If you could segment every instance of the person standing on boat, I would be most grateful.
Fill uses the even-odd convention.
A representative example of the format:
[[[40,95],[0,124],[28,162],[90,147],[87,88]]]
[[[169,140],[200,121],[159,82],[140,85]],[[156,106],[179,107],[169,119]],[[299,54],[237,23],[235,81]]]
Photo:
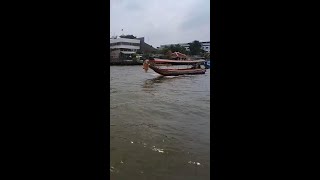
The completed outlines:
[[[143,63],[143,68],[145,71],[147,73],[149,66],[148,62],[149,64],[149,60],[145,60]]]

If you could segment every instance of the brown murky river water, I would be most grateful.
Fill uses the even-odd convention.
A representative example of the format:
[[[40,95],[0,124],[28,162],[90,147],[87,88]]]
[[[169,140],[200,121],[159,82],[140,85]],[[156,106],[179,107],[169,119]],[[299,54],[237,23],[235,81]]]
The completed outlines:
[[[110,116],[111,120],[110,129],[110,168],[110,178],[113,180],[151,180],[155,179],[160,180],[174,180],[178,179],[185,180],[195,180],[210,179],[210,69],[203,75],[168,77],[162,77],[150,70],[146,74],[140,66],[111,66],[110,93]]]

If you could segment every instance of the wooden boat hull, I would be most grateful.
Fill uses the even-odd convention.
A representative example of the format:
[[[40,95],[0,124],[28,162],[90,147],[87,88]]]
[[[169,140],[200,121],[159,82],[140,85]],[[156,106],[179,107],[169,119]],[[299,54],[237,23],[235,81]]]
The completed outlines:
[[[162,69],[155,67],[157,66],[149,65],[150,69],[154,70],[155,72],[164,76],[171,76],[188,75],[205,74],[206,70],[204,69]]]
[[[188,65],[198,63],[202,63],[206,61],[202,60],[176,60],[160,59],[156,59],[152,60],[148,60],[150,63],[163,64],[181,65]]]

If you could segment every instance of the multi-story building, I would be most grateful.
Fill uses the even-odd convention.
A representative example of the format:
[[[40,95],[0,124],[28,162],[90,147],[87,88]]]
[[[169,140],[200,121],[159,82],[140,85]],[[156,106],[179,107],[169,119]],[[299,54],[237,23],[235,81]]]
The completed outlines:
[[[205,41],[207,42],[199,42],[203,45],[202,46],[201,48],[207,52],[210,52],[210,41]],[[184,47],[187,51],[190,51],[190,43],[179,43],[180,46]],[[166,46],[174,45],[178,45],[179,44],[169,44],[165,45],[161,45],[159,49],[164,48]]]
[[[206,51],[206,52],[210,52],[210,41],[206,41],[208,42],[201,42],[202,46],[202,49]]]
[[[118,38],[114,38],[110,39],[110,50],[111,60],[113,61],[117,61],[121,59],[126,59],[132,54],[136,53],[140,48],[140,39],[136,39]]]

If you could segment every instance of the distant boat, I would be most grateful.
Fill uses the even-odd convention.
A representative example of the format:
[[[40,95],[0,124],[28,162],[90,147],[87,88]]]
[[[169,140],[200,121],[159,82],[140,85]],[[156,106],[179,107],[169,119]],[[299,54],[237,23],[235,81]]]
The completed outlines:
[[[204,62],[204,60],[176,60],[156,59],[150,59],[145,61],[144,60],[143,69],[147,72],[149,67],[155,72],[164,76],[171,76],[188,75],[205,74],[206,71],[203,67],[202,69],[200,64]],[[185,64],[192,65],[192,67],[190,68],[177,69],[171,68],[160,68],[160,66],[169,65],[167,66],[178,65],[187,65]]]

